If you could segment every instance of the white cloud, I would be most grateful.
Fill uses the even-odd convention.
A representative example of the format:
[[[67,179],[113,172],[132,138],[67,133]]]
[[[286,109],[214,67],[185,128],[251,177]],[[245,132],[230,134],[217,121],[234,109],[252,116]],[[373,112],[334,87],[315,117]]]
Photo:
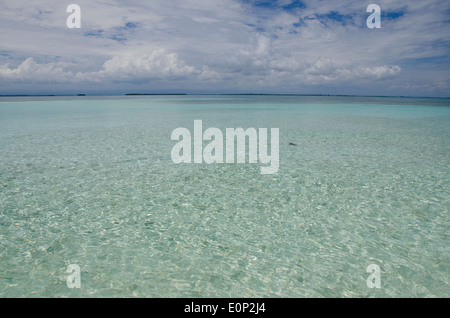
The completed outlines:
[[[193,67],[188,65],[183,61],[179,59],[177,54],[172,52],[167,52],[163,49],[158,49],[149,54],[143,55],[137,55],[115,56],[107,61],[103,65],[102,70],[85,74],[81,73],[77,74],[78,77],[93,81],[99,81],[108,79],[117,81],[122,80],[151,79],[173,79],[186,76],[198,74],[198,71]]]
[[[67,82],[69,83],[87,81],[91,82],[114,81],[120,81],[146,79],[174,79],[191,75],[195,75],[212,76],[212,71],[207,69],[200,71],[178,59],[177,53],[166,52],[163,48],[152,52],[146,55],[137,55],[115,56],[104,63],[101,70],[93,72],[75,72],[63,69],[68,64],[60,63],[37,63],[32,57],[28,58],[16,68],[11,68],[8,64],[0,65],[0,78],[3,79],[18,82],[30,81],[33,82]]]
[[[356,74],[361,78],[378,80],[392,77],[396,75],[401,71],[401,67],[397,65],[392,66],[382,65],[384,66],[368,67],[362,67],[356,70]]]
[[[24,61],[16,68],[10,68],[8,64],[0,65],[0,79],[16,82],[43,82],[47,83],[54,82],[74,82],[74,76],[73,72],[64,70],[65,63],[53,63],[43,64],[37,63],[31,56]]]
[[[397,65],[373,65],[369,66],[351,63],[343,59],[337,59],[331,56],[312,56],[309,54],[285,52],[276,49],[272,41],[268,38],[258,34],[249,44],[245,45],[228,58],[228,64],[223,65],[219,73],[226,77],[233,77],[236,81],[246,82],[249,78],[259,85],[277,86],[276,85],[289,83],[291,85],[331,83],[329,82],[341,83],[344,81],[349,82],[362,79],[370,81],[377,81],[392,78],[400,74],[402,68]]]

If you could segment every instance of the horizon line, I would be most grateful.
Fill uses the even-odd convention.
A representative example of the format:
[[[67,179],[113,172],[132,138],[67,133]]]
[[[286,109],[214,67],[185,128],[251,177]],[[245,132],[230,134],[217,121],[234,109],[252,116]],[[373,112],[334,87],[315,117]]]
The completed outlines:
[[[193,96],[197,95],[206,96],[299,96],[330,97],[366,97],[389,98],[422,98],[445,99],[450,99],[450,96],[419,96],[397,95],[369,95],[361,94],[363,95],[353,94],[312,94],[290,93],[178,93],[172,92],[174,93],[133,93],[111,94],[89,94],[85,93],[71,94],[0,94],[0,97],[86,97],[93,96],[91,97],[100,96]]]

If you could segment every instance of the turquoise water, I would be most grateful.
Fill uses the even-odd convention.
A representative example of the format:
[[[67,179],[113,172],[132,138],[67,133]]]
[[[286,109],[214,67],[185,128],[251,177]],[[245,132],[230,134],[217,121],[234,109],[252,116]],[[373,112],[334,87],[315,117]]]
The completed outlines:
[[[449,229],[450,187],[450,101],[445,99],[273,96],[132,96],[128,97],[2,98],[0,104],[0,297],[450,297]],[[169,138],[174,128],[185,127],[192,130],[195,119],[203,120],[203,128],[280,128],[280,166],[277,174],[261,175],[259,164],[173,164],[170,152],[175,143]],[[372,263],[380,266],[381,288],[368,288],[366,267]],[[72,263],[80,266],[81,288],[68,288],[66,269]]]

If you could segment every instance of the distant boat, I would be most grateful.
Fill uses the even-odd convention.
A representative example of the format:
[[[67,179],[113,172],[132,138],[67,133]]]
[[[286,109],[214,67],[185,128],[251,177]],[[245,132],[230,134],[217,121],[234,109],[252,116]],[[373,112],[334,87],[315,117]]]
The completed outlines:
[[[75,96],[86,96],[86,94],[78,94]]]

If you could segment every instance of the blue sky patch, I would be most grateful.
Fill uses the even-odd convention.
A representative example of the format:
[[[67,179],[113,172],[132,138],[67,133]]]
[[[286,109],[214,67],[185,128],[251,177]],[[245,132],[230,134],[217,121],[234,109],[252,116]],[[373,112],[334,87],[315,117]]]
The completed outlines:
[[[381,13],[381,19],[385,19],[392,20],[397,19],[403,16],[404,16],[405,13],[403,11],[387,12],[386,12],[382,10]]]
[[[305,8],[306,6],[302,1],[296,0],[295,0],[288,4],[283,4],[276,0],[242,0],[240,1],[246,4],[249,4],[254,7],[270,9],[281,9],[287,11],[293,11],[297,9]]]

